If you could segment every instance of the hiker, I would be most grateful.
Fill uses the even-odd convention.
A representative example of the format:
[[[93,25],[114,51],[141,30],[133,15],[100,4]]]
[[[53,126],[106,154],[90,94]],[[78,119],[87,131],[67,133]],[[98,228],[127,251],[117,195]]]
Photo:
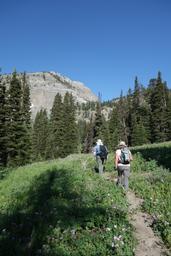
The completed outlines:
[[[124,141],[121,141],[118,146],[118,148],[115,153],[115,166],[118,172],[118,174],[117,185],[121,185],[126,190],[128,190],[129,186],[129,183],[128,178],[130,174],[130,162],[133,160],[132,155],[130,151]]]
[[[102,139],[98,139],[96,143],[96,145],[93,149],[93,153],[96,158],[96,161],[98,166],[98,170],[99,174],[103,174],[104,170],[104,164],[107,159],[108,151],[106,147],[107,146],[104,146],[102,141],[100,140]]]

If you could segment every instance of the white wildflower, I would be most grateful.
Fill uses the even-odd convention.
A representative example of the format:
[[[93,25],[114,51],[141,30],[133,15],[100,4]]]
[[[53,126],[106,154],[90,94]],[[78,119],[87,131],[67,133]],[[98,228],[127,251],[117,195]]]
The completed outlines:
[[[107,226],[106,231],[111,231],[111,228],[108,228]]]
[[[112,248],[116,246],[115,245],[113,241],[112,244]]]

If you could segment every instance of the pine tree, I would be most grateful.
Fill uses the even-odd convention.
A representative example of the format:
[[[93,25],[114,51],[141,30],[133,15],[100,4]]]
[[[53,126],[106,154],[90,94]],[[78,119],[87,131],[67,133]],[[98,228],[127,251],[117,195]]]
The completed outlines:
[[[128,131],[128,145],[131,145],[131,139],[132,123],[133,108],[132,99],[132,92],[130,88],[129,88],[126,98],[127,114],[126,120],[126,124]]]
[[[63,118],[63,109],[62,96],[58,93],[55,97],[53,105],[51,112],[50,119],[50,133],[48,139],[48,148],[47,152],[49,156],[47,157],[51,158],[55,158],[62,157],[63,155],[62,148],[63,148],[64,130],[64,126],[65,126]]]
[[[158,72],[157,82],[154,86],[151,91],[150,99],[151,113],[151,132],[152,142],[159,142],[166,141],[168,136],[167,137],[168,131],[168,120],[167,115],[168,95],[168,89],[165,83],[163,83],[161,78],[161,74],[162,73]]]
[[[0,77],[0,167],[6,166],[7,162],[7,132],[6,115],[6,88],[4,84],[2,83],[1,76]]]
[[[96,107],[96,111],[94,123],[93,134],[93,141],[94,143],[98,140],[96,139],[102,139],[103,135],[102,132],[102,128],[103,122],[101,110],[101,103],[102,102],[98,101]]]
[[[168,140],[171,140],[171,92],[170,92],[168,100],[167,112],[168,114]]]
[[[103,115],[102,113],[102,120],[101,133],[101,135],[102,133],[101,138],[105,146],[107,146],[108,150],[109,149],[110,143],[110,139],[109,126],[107,121],[106,121],[104,116]]]
[[[119,119],[118,112],[116,104],[113,108],[113,109],[111,113],[111,118],[110,116],[108,127],[109,125],[109,130],[110,142],[108,148],[109,146],[109,150],[113,150],[118,144],[120,135],[119,126]]]
[[[139,84],[137,76],[135,79],[135,83],[133,95],[132,99],[131,118],[130,133],[130,137],[131,145],[141,145],[149,142],[150,138],[150,129],[149,125],[150,115],[150,110],[148,104],[145,100],[145,88],[141,85]],[[141,133],[142,131],[142,135]]]
[[[23,118],[22,107],[22,90],[21,83],[17,77],[17,75],[16,71],[15,71],[12,76],[8,93],[9,94],[8,99],[8,111],[9,117],[8,121],[9,121],[8,133],[9,137],[8,144],[8,165],[11,166],[16,166],[25,164],[25,154],[26,156],[25,147],[25,137],[26,131]]]
[[[33,159],[37,161],[40,160],[44,160],[46,159],[47,151],[47,139],[49,135],[48,124],[48,122],[47,111],[42,109],[41,108],[40,112],[37,112],[33,126],[33,134],[32,143]]]
[[[127,124],[126,125],[127,117],[128,113],[127,108],[125,97],[123,97],[123,94],[121,90],[121,94],[117,105],[118,118],[119,116],[118,121],[119,121],[118,126],[118,132],[119,140],[122,140],[126,142],[127,145],[128,143],[128,136],[129,136]]]
[[[63,146],[62,155],[64,157],[70,154],[79,152],[78,151],[78,127],[76,123],[76,111],[74,101],[72,94],[71,94],[67,92],[64,97],[63,106],[63,117],[64,131],[64,135],[62,143]]]
[[[138,124],[137,122],[133,128],[132,137],[132,146],[142,145],[148,143],[147,134],[146,135],[146,130],[141,120],[140,122],[139,120]]]
[[[25,134],[23,139],[24,145],[23,145],[25,153],[23,156],[23,163],[29,163],[31,159],[31,131],[32,133],[31,124],[31,108],[30,93],[30,89],[28,84],[27,83],[26,77],[26,73],[23,74],[22,85],[22,104],[21,109],[22,107],[22,112],[23,120],[25,128]]]
[[[84,153],[91,153],[92,151],[93,146],[95,145],[94,142],[93,137],[94,139],[94,122],[93,115],[91,115],[90,123],[88,125],[87,129],[87,133],[84,144]]]
[[[81,119],[79,119],[78,122],[78,128],[79,144],[79,152],[84,152],[84,145],[86,137],[88,130],[88,125],[86,121]]]

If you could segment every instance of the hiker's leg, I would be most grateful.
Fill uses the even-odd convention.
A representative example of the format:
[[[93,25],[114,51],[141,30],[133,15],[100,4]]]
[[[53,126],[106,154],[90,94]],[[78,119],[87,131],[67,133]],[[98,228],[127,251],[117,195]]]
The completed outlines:
[[[105,161],[103,157],[102,160],[101,158],[103,169],[103,173],[105,170]]]
[[[99,174],[102,174],[103,172],[103,167],[101,158],[98,156],[96,158],[98,164]]]
[[[117,170],[118,172],[117,185],[122,185],[122,177],[123,171],[121,167],[122,166],[118,166]]]
[[[125,167],[124,174],[124,185],[123,183],[125,190],[128,190],[129,186],[129,179],[130,171],[130,167]]]

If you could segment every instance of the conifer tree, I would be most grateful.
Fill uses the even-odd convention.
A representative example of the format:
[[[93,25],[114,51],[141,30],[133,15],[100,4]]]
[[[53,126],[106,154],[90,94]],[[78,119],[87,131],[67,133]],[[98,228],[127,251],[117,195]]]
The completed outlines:
[[[4,84],[2,83],[1,74],[0,77],[0,167],[2,167],[6,166],[7,162],[7,133],[6,116],[6,88]]]
[[[94,135],[94,122],[93,115],[91,115],[90,123],[88,125],[87,129],[87,133],[84,144],[84,153],[88,153],[92,152],[92,149],[94,145],[94,139],[93,141]]]
[[[108,148],[109,146],[109,150],[113,150],[118,144],[120,135],[119,126],[119,118],[116,104],[113,108],[112,113],[111,111],[111,116],[109,120],[109,130],[110,142]]]
[[[131,126],[130,130],[131,134],[130,135],[131,145],[141,145],[149,142],[150,138],[150,129],[149,125],[150,115],[150,110],[148,104],[145,100],[144,95],[145,97],[145,90],[142,85],[139,84],[137,76],[135,79],[135,83],[132,101],[131,120]]]
[[[55,158],[62,157],[63,155],[62,148],[63,148],[64,130],[64,126],[65,126],[63,118],[63,107],[62,96],[58,93],[55,97],[53,105],[51,112],[50,119],[50,125],[49,130],[50,128],[50,133],[48,137],[48,148],[47,153],[49,156],[49,158]]]
[[[86,121],[81,119],[79,119],[78,122],[78,128],[79,144],[79,152],[84,152],[84,145],[86,137],[88,130],[88,125]]]
[[[128,128],[126,124],[127,116],[128,115],[126,102],[124,96],[123,98],[123,93],[121,90],[121,94],[117,105],[118,118],[119,116],[118,121],[119,121],[118,126],[118,132],[119,140],[124,140],[128,145]]]
[[[17,77],[17,75],[16,71],[15,71],[12,76],[11,82],[10,83],[10,87],[8,92],[9,96],[8,97],[9,115],[9,119],[8,138],[9,136],[8,145],[8,165],[11,166],[16,166],[25,164],[25,157],[26,153],[25,148],[25,135],[26,131],[23,119],[22,106],[22,90],[21,83]]]
[[[76,123],[76,111],[74,101],[72,94],[71,94],[67,92],[64,97],[63,106],[63,116],[64,132],[64,136],[62,142],[63,147],[62,152],[61,151],[63,157],[73,153],[77,153],[78,151],[78,127]]]
[[[22,109],[23,121],[25,128],[25,134],[23,139],[24,141],[25,150],[24,148],[25,153],[23,156],[23,162],[25,163],[29,163],[31,159],[31,131],[32,133],[31,124],[31,108],[30,93],[30,89],[28,84],[27,83],[26,77],[26,73],[23,74],[22,83],[22,107],[21,105]]]
[[[126,120],[126,124],[128,132],[128,145],[131,145],[131,139],[132,123],[133,110],[132,97],[132,92],[130,88],[129,88],[126,98],[127,113]]]
[[[104,115],[102,113],[102,120],[101,133],[101,135],[102,133],[101,138],[105,146],[107,146],[107,147],[109,151],[110,142],[110,138],[109,127],[108,123],[105,119]]]
[[[103,135],[102,132],[102,128],[103,122],[101,110],[101,103],[102,102],[98,101],[96,106],[96,110],[94,123],[93,134],[93,141],[94,143],[98,140],[96,139],[102,139]]]
[[[165,83],[162,82],[161,73],[162,72],[158,72],[157,82],[154,86],[151,91],[150,99],[151,113],[151,132],[152,142],[160,142],[165,141],[167,140],[168,128],[167,110],[168,100],[168,89]]]
[[[46,159],[47,151],[47,139],[49,135],[48,124],[48,122],[47,111],[42,109],[41,108],[40,112],[37,112],[33,126],[33,134],[32,143],[33,159],[37,161],[40,160],[44,160]]]
[[[168,100],[168,105],[167,109],[168,115],[168,140],[171,140],[171,92],[170,92]]]
[[[137,123],[136,122],[134,128],[133,126],[132,139],[132,146],[142,145],[147,143],[149,142],[147,138],[146,130],[141,120]]]

